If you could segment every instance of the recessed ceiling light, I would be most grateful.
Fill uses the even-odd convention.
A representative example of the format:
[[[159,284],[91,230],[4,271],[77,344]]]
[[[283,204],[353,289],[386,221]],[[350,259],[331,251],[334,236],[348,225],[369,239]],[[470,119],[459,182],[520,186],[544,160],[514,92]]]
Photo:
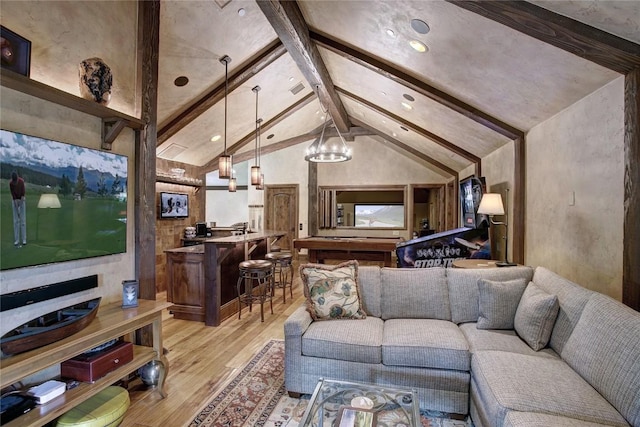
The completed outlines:
[[[245,16],[246,12],[247,11],[243,8],[240,8],[238,11],[238,15],[242,17],[243,16]]]
[[[417,40],[413,40],[409,41],[410,46],[415,50],[421,53],[425,52],[428,50],[427,46],[423,43]]]
[[[186,86],[184,85],[188,84],[189,80],[186,76],[178,76],[174,81],[174,85],[178,86],[179,87]]]
[[[267,137],[267,139],[271,139],[276,135],[272,134],[269,134]]]
[[[386,34],[390,37],[395,38],[395,32],[391,29],[386,29]]]
[[[411,26],[414,30],[420,34],[427,34],[430,30],[430,29],[429,25],[425,22],[419,19],[412,19],[411,22]]]
[[[403,94],[403,97],[407,100],[413,102],[415,101],[415,98],[412,96],[408,94]]]
[[[217,134],[213,136],[212,135],[211,140],[213,142],[215,142],[221,139],[221,135],[219,134]]]
[[[397,137],[397,134],[394,132],[392,132],[392,136],[395,137]]]
[[[381,91],[381,93],[383,96],[387,96],[387,93],[383,91]]]
[[[409,110],[409,111],[413,109],[413,107],[409,104],[405,102],[401,102],[402,107],[407,110]]]
[[[292,75],[289,79],[290,82],[294,81],[294,77]]]
[[[410,130],[404,126],[400,126],[401,129],[408,132]]]
[[[386,124],[386,120],[382,120],[382,123],[385,124]]]

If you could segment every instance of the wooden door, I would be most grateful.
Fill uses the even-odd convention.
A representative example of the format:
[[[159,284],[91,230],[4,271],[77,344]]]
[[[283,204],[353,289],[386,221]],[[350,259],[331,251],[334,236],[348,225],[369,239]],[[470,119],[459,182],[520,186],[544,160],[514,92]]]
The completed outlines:
[[[292,250],[293,246],[292,242],[298,235],[298,202],[299,186],[296,184],[287,184],[283,185],[265,185],[265,229],[270,230],[286,231],[288,233],[280,239],[277,244],[283,250]]]

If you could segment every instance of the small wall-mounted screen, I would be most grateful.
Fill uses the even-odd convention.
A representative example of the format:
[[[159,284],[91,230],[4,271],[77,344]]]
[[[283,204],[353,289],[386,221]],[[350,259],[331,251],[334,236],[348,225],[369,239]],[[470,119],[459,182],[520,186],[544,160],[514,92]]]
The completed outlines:
[[[404,228],[404,221],[405,215],[404,210],[404,206],[400,204],[357,204],[354,206],[355,216],[355,227],[370,228]]]
[[[160,195],[160,218],[187,218],[189,215],[189,207],[188,194],[178,193],[162,192]]]

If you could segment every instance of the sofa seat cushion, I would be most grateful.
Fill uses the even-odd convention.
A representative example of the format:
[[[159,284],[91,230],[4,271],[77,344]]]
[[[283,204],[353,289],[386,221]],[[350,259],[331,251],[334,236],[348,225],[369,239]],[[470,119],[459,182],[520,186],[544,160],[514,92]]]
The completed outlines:
[[[629,425],[616,409],[563,360],[499,351],[482,351],[474,353],[472,360],[472,392],[476,397],[478,404],[483,406],[490,425],[502,426],[507,414],[512,411],[534,412],[573,418],[589,422],[621,426]]]
[[[451,369],[465,371],[470,370],[470,355],[466,339],[454,323],[447,321],[432,319],[394,319],[385,321],[382,345],[382,363],[388,366],[405,366],[444,369]]]
[[[367,363],[382,363],[381,347],[383,338],[383,320],[370,316],[365,319],[340,319],[342,320],[312,322],[302,338],[302,355],[307,356]]]
[[[547,414],[528,412],[511,411],[506,415],[503,427],[578,427],[601,427],[602,423],[593,423],[571,418]]]
[[[504,351],[529,355],[535,355],[554,358],[559,358],[558,354],[548,347],[536,352],[525,342],[518,336],[514,330],[487,330],[477,329],[475,322],[458,325],[468,342],[470,352],[473,354],[479,351],[493,350],[496,351]]]

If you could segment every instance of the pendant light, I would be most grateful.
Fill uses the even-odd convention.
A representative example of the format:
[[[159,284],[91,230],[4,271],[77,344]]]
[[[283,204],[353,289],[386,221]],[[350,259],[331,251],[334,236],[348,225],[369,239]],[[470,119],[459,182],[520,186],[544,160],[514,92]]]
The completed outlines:
[[[224,179],[231,179],[232,171],[232,156],[227,154],[227,107],[228,85],[228,65],[231,61],[231,59],[228,55],[224,55],[219,61],[225,65],[225,81],[224,114],[224,151],[219,157],[219,178]],[[231,182],[229,186],[231,192]]]
[[[258,94],[261,89],[260,86],[255,86],[252,90],[256,95],[256,130],[255,153],[255,161],[254,166],[251,167],[251,184],[257,187],[260,183],[260,178],[261,172],[260,168],[259,147],[259,124],[261,120],[258,117]]]
[[[336,163],[351,160],[352,156],[351,151],[337,127],[330,113],[328,107],[327,110],[322,112],[325,114],[325,120],[320,137],[314,140],[311,145],[307,148],[305,158],[306,161],[322,163]],[[325,137],[325,133],[329,121],[331,121],[331,126],[335,128],[338,135],[339,144],[330,144],[328,141],[329,137]],[[317,86],[317,93],[319,93],[319,86]]]
[[[256,188],[258,190],[264,190],[264,174],[260,174],[260,179],[258,187],[257,185]]]
[[[229,193],[235,193],[237,188],[238,184],[236,180],[236,177],[232,175],[230,179],[229,177]],[[233,171],[230,173],[233,175]]]

